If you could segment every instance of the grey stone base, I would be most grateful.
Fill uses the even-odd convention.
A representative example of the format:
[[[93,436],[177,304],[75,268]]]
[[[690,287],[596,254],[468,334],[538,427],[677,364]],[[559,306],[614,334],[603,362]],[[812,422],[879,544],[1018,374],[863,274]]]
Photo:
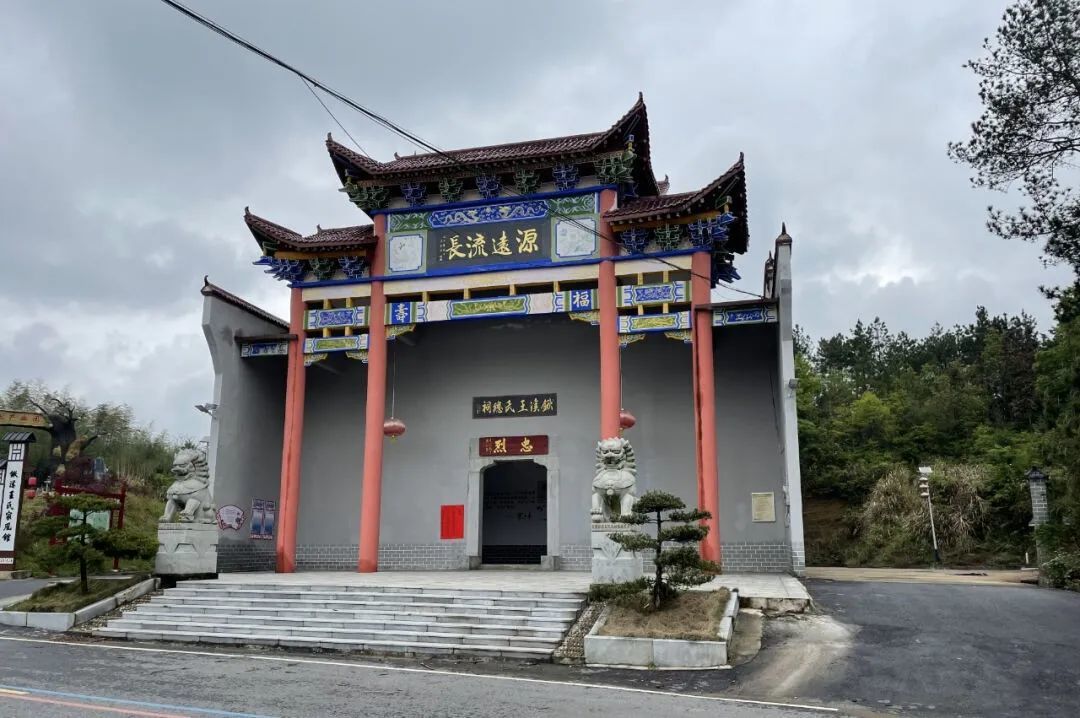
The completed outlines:
[[[298,545],[296,551],[296,570],[349,571],[356,571],[358,567],[359,545],[312,545]]]
[[[169,576],[183,576],[217,574],[217,562],[218,524],[192,523],[159,523],[157,532],[159,545],[158,552],[155,558],[155,574]]]
[[[435,544],[384,544],[379,546],[378,563],[380,570],[464,570],[470,568],[464,541],[449,541]]]
[[[231,572],[257,572],[274,571],[276,560],[275,546],[273,541],[253,541],[231,542],[221,541],[218,546],[218,572],[222,573]]]
[[[592,563],[592,547],[589,545],[575,545],[565,544],[560,547],[560,567],[562,570],[579,571],[590,571]]]
[[[433,544],[383,544],[379,551],[379,566],[381,570],[464,570],[470,568],[463,541]],[[787,544],[724,543],[722,547],[722,569],[730,573],[787,573],[793,570],[793,554]],[[217,571],[225,572],[273,571],[275,567],[274,542],[223,542],[218,547]],[[358,545],[297,545],[297,570],[355,570],[357,565]],[[593,550],[590,545],[562,544],[557,564],[558,570],[575,571],[591,571]],[[652,555],[644,551],[641,556],[644,569],[648,571],[652,565]]]
[[[790,573],[793,569],[791,547],[786,543],[721,543],[722,571],[730,573]]]
[[[724,572],[731,573],[789,573],[805,568],[805,554],[801,551],[796,554],[787,543],[723,543],[721,547],[722,555],[721,565]],[[592,546],[566,544],[561,547],[561,565],[564,570],[587,571],[591,569],[592,561]],[[652,567],[652,552],[638,552],[641,557],[644,570],[648,573]],[[793,563],[793,559],[797,559],[799,564]]]

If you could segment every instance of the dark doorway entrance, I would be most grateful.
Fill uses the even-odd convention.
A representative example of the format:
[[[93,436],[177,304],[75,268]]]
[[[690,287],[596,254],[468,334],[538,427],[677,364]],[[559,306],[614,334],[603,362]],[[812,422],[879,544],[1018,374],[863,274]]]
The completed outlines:
[[[484,470],[481,481],[482,486],[481,563],[486,564],[540,564],[542,556],[547,553],[547,468],[529,460],[498,462]]]

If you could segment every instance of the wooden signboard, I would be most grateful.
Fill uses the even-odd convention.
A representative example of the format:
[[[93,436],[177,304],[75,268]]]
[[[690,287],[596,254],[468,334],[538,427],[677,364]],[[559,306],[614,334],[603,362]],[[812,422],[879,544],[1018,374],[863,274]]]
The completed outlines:
[[[551,261],[551,234],[550,221],[546,218],[526,221],[448,227],[428,230],[428,268],[443,268],[529,262]]]
[[[34,412],[0,410],[0,426],[5,426],[47,429],[51,427],[51,423],[45,415]]]
[[[557,394],[542,394],[473,397],[473,418],[499,418],[553,416],[557,414]]]
[[[547,455],[549,450],[549,437],[545,435],[531,435],[529,436],[504,436],[482,437],[479,441],[479,452],[482,457],[504,456]]]

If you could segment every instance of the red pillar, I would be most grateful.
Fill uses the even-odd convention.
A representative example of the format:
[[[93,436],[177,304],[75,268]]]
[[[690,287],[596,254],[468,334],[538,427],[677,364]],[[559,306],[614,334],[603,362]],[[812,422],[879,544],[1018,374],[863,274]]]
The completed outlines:
[[[598,281],[598,296],[600,319],[600,439],[619,436],[621,403],[621,373],[619,344],[616,278],[614,261],[609,260],[600,262]],[[614,189],[603,189],[600,195],[600,252],[602,257],[613,257],[618,255],[618,247],[609,224],[603,219],[603,214],[615,206],[617,195]]]
[[[716,412],[711,310],[706,308],[711,302],[711,265],[709,252],[698,252],[692,256],[692,300],[693,342],[696,370],[698,445],[699,464],[698,485],[701,501],[700,508],[710,512],[711,518],[705,521],[710,531],[700,547],[703,558],[718,562],[721,558],[719,524],[718,465],[716,439]]]
[[[279,527],[276,540],[276,571],[280,573],[290,573],[295,571],[296,540],[300,486],[300,468],[304,415],[306,370],[304,364],[305,313],[306,309],[300,288],[293,288],[291,292],[290,311],[290,333],[298,337],[289,344],[288,358],[281,473],[279,497]]]
[[[362,491],[358,564],[358,572],[377,572],[381,508],[381,490],[385,411],[387,348],[385,325],[385,296],[382,281],[372,281],[369,316],[369,335]],[[378,241],[372,263],[371,275],[381,275],[384,253],[386,218],[384,214],[374,217],[374,230]]]

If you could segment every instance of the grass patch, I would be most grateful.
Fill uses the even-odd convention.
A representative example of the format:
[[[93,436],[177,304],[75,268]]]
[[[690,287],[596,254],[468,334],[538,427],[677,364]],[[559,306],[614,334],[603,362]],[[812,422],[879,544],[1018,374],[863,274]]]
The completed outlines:
[[[145,580],[146,574],[123,579],[90,579],[89,584],[89,594],[80,593],[79,581],[55,584],[40,589],[26,599],[4,609],[10,611],[20,611],[54,613],[74,612],[84,607],[113,595]]]
[[[614,603],[606,621],[599,631],[599,635],[604,636],[690,640],[718,640],[718,632],[724,609],[729,599],[729,591],[723,588],[716,591],[689,591],[667,601],[659,611],[643,611],[622,601]]]

